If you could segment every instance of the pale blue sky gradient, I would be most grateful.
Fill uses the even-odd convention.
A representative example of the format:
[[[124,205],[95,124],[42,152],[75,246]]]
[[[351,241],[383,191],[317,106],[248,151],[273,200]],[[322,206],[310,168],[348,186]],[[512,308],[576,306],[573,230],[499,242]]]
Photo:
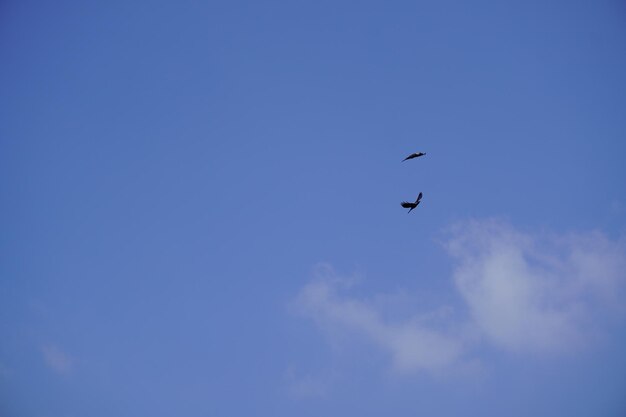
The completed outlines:
[[[609,303],[601,293],[623,294],[626,222],[626,6],[621,1],[405,1],[53,2],[6,0],[0,6],[0,412],[14,417],[129,416],[461,416],[623,416],[626,411],[626,337],[624,297]],[[531,286],[529,298],[567,316],[559,330],[572,327],[586,340],[571,348],[543,349],[545,338],[524,344],[486,322],[500,303],[458,286],[460,277],[507,286],[509,274],[523,283],[555,279],[571,292]],[[460,345],[458,358],[435,369],[394,367],[394,355],[406,345],[390,341],[397,329],[415,330],[413,316],[441,312],[423,327]],[[471,239],[483,232],[488,243],[512,240],[510,253],[491,252]],[[450,253],[449,243],[470,235],[462,250],[478,251],[477,258]],[[408,216],[399,204],[423,191],[422,204]],[[503,266],[491,275],[473,271],[473,263]],[[407,154],[423,150],[425,158],[399,163]],[[547,248],[543,259],[525,240]],[[330,293],[317,299],[309,289],[328,289]],[[320,264],[333,273],[320,278]]]

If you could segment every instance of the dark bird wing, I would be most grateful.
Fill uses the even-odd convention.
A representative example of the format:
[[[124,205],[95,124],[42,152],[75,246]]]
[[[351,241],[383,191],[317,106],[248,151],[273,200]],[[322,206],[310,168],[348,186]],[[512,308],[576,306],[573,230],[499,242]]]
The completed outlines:
[[[419,204],[421,200],[423,195],[422,192],[420,192],[415,203],[415,204]]]
[[[411,159],[419,157],[425,155],[425,153],[421,152],[416,152],[418,153],[413,153],[408,156],[404,159],[401,161],[403,162],[409,159]]]

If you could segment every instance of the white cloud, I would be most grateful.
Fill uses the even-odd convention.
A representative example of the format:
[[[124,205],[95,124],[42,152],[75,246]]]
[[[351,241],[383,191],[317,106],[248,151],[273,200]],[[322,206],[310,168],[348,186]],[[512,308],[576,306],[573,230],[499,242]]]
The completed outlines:
[[[482,341],[507,351],[544,353],[568,351],[584,345],[589,336],[601,329],[604,322],[598,317],[620,316],[624,309],[624,290],[626,286],[626,245],[623,239],[615,241],[598,232],[561,235],[521,233],[502,221],[486,220],[465,222],[452,228],[445,246],[455,263],[452,279],[468,314],[464,319],[449,313],[451,306],[443,306],[435,312],[421,311],[417,304],[413,315],[401,319],[389,320],[384,304],[374,302],[384,296],[376,294],[365,300],[348,294],[355,280],[340,277],[328,266],[321,266],[312,281],[301,290],[294,303],[299,313],[314,320],[328,335],[332,344],[344,338],[359,336],[389,353],[395,370],[405,372],[425,370],[433,372],[472,363],[468,358],[472,348]]]
[[[555,352],[574,349],[583,345],[587,336],[591,335],[594,317],[622,301],[615,296],[624,290],[626,261],[624,240],[613,242],[599,232],[559,236],[547,234],[531,235],[518,232],[506,223],[489,220],[469,222],[454,228],[447,247],[457,263],[453,276],[456,287],[467,304],[472,320],[489,340],[496,345],[511,351]]]
[[[44,359],[46,363],[51,369],[57,373],[62,374],[66,374],[72,371],[73,365],[73,361],[67,354],[60,350],[57,346],[53,345],[44,345],[41,349]]]

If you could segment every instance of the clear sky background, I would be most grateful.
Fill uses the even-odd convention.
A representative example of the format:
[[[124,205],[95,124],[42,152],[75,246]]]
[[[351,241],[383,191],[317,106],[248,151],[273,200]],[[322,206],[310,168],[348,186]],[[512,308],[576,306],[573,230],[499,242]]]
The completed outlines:
[[[7,1],[0,5],[0,415],[16,417],[133,416],[625,416],[626,407],[626,4],[616,0],[584,1],[183,1]],[[422,205],[408,215],[399,202],[413,199],[423,191]],[[401,163],[403,157],[419,150],[427,156]]]

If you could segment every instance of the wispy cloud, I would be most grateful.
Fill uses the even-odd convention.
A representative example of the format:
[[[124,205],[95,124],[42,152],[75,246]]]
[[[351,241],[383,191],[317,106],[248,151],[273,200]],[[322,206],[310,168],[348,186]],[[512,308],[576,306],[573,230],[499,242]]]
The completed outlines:
[[[401,320],[390,320],[383,304],[372,301],[381,298],[380,293],[363,300],[349,294],[355,281],[341,277],[328,266],[322,266],[311,281],[302,288],[294,303],[299,313],[314,320],[334,344],[342,338],[358,336],[390,354],[394,369],[401,372],[446,370],[451,365],[466,365],[471,362],[472,349],[482,342],[508,351],[543,353],[560,352],[583,346],[590,335],[602,328],[595,318],[619,315],[624,306],[623,297],[626,286],[626,247],[624,239],[612,240],[599,232],[560,235],[522,233],[503,221],[485,220],[461,223],[450,229],[444,246],[456,264],[451,279],[463,302],[456,310],[468,311],[464,317],[454,314],[439,314],[454,309],[445,305],[438,311],[422,311],[417,304],[413,314]]]
[[[340,288],[349,289],[352,284],[350,279],[342,278],[335,274],[329,266],[324,266],[324,277],[317,277],[303,288],[297,298],[295,304],[300,313],[313,319],[330,334],[352,332],[361,335],[390,353],[396,370],[401,372],[423,369],[434,371],[457,361],[462,351],[462,344],[458,338],[449,336],[442,330],[434,330],[428,327],[428,320],[421,316],[411,317],[404,321],[391,321],[383,319],[375,303],[340,295]]]
[[[62,351],[55,345],[44,345],[41,349],[45,362],[48,366],[51,369],[55,372],[61,374],[66,374],[70,372],[73,368],[73,362],[72,358]]]
[[[327,394],[330,386],[332,386],[336,375],[332,372],[320,373],[314,375],[309,373],[304,374],[298,373],[294,367],[290,365],[287,369],[284,375],[287,390],[292,397],[297,398],[314,398],[325,397]]]

